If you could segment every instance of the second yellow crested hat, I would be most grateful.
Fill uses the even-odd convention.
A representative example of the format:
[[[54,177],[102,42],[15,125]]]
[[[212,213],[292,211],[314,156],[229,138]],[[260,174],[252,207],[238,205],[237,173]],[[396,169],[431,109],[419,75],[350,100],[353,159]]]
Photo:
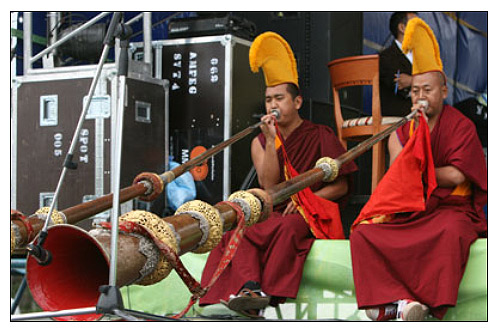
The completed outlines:
[[[413,52],[413,66],[412,73],[413,75],[436,71],[443,72],[443,67],[440,55],[439,45],[431,28],[420,18],[416,17],[408,21],[405,31],[402,46],[403,52],[408,53],[411,49]]]
[[[249,55],[249,59],[251,70],[256,73],[261,67],[264,74],[267,88],[284,83],[292,83],[299,87],[298,82],[298,77],[296,61],[293,52],[285,39],[279,35],[273,32],[266,32],[256,37],[250,48]]]

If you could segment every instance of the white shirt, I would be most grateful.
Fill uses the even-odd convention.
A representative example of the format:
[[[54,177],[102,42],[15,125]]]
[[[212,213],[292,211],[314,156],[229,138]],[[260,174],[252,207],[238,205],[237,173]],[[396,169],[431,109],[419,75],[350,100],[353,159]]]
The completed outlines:
[[[413,57],[412,50],[411,50],[406,54],[405,55],[412,65],[413,63]],[[396,43],[399,48],[403,53],[404,55],[404,52],[402,50],[402,43],[400,41],[396,40],[395,41]]]

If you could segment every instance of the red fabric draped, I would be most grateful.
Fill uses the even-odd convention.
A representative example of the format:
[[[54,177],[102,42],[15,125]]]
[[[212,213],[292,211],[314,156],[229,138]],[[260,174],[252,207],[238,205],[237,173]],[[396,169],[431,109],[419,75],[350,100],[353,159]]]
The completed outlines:
[[[425,202],[429,199],[431,194],[437,186],[436,181],[430,139],[429,128],[424,118],[420,116],[420,124],[417,128],[378,185],[369,200],[363,208],[353,224],[353,228],[360,223],[374,223],[373,218],[384,215],[388,218],[392,214],[402,212],[413,212],[425,210]],[[382,218],[379,222],[384,222]]]
[[[309,226],[314,236],[319,239],[345,239],[338,204],[315,195],[311,189],[308,187],[291,196],[293,201]],[[284,160],[284,165],[286,178],[289,179],[298,176],[299,174],[292,165],[288,158],[285,146],[282,144],[283,140],[277,127],[278,140],[281,147]]]

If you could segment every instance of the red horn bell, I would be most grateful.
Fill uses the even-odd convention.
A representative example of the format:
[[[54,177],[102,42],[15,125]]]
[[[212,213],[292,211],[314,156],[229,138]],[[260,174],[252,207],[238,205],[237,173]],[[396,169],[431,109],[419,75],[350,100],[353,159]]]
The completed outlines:
[[[34,299],[44,311],[57,311],[96,306],[99,298],[99,286],[108,284],[109,270],[109,258],[102,246],[97,240],[84,230],[78,227],[70,225],[56,225],[48,229],[48,234],[43,247],[51,253],[53,259],[48,265],[42,266],[30,255],[27,260],[27,281]],[[77,315],[54,318],[60,320],[90,321],[99,319],[103,315],[96,314]]]

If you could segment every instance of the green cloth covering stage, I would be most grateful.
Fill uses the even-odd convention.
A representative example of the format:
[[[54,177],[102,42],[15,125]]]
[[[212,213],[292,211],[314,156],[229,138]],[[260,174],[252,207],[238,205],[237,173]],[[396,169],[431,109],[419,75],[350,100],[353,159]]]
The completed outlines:
[[[352,273],[349,240],[316,240],[309,254],[305,264],[304,272],[297,299],[289,299],[277,308],[268,307],[265,312],[265,318],[270,319],[333,320],[363,321],[368,319],[364,312],[357,309]],[[472,245],[466,270],[459,290],[457,306],[449,309],[444,320],[459,321],[487,321],[487,239],[479,239]],[[160,315],[170,315],[177,314],[187,306],[191,294],[176,273],[173,271],[166,279],[152,286],[144,286],[132,285],[121,289],[125,308]],[[187,253],[180,258],[189,272],[199,281],[208,254]],[[186,317],[235,315],[222,305],[214,305],[202,308],[196,305],[189,312]]]

